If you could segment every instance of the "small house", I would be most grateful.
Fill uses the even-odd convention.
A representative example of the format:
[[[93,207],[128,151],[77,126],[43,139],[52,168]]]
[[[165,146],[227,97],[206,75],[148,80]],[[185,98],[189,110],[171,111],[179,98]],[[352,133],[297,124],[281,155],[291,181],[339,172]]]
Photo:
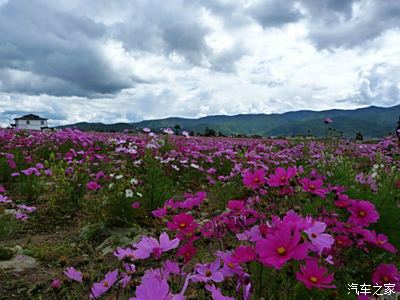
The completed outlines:
[[[13,127],[19,129],[40,130],[48,128],[48,123],[46,118],[43,118],[33,114],[29,114],[18,118],[14,118],[15,124],[10,125]]]

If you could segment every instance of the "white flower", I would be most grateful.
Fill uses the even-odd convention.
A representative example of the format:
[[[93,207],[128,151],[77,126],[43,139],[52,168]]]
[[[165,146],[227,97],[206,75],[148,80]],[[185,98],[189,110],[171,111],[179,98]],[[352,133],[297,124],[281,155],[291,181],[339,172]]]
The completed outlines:
[[[115,178],[118,180],[124,177],[123,175],[117,175]]]
[[[174,133],[172,129],[170,128],[166,128],[162,131],[165,133],[169,135],[172,135]]]
[[[133,185],[137,185],[138,184],[138,180],[136,178],[132,178],[130,181],[131,184]]]
[[[134,195],[132,190],[130,189],[126,189],[125,192],[126,198],[132,198],[133,196]]]
[[[140,193],[138,192],[135,194],[141,198],[144,196]]]

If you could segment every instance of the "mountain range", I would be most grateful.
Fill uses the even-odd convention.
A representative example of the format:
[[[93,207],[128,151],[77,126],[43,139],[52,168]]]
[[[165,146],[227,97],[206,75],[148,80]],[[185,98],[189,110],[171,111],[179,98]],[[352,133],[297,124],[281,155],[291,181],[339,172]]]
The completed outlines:
[[[113,124],[93,123],[85,122],[60,126],[57,128],[75,127],[81,130],[108,131],[139,130],[143,128],[150,128],[154,130],[158,130],[169,127],[173,128],[178,124],[181,130],[192,131],[195,133],[204,133],[207,128],[226,135],[245,135],[250,136],[254,135],[265,136],[295,136],[302,135],[325,136],[329,128],[337,134],[341,134],[345,137],[354,137],[358,131],[366,138],[380,138],[390,133],[394,133],[400,116],[400,105],[389,107],[379,107],[373,106],[350,110],[333,109],[331,110],[317,111],[305,110],[288,112],[280,114],[241,114],[229,116],[225,115],[208,116],[197,119],[173,117],[163,119],[147,120],[134,123],[117,123]],[[324,118],[330,118],[333,122],[329,124],[324,123]]]

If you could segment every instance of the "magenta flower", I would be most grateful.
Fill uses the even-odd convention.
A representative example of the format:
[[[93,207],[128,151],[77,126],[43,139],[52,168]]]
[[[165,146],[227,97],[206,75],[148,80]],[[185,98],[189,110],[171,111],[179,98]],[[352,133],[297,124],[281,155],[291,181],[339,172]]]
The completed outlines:
[[[350,205],[347,209],[351,212],[352,216],[351,214],[349,221],[354,223],[358,225],[367,226],[371,223],[375,223],[377,222],[379,218],[379,214],[376,210],[374,204],[368,201],[359,201],[353,200]]]
[[[374,284],[378,284],[382,285],[387,284],[396,284],[396,288],[395,289],[396,291],[400,291],[400,274],[397,268],[394,264],[380,264],[376,269],[373,274],[372,277],[372,283]]]
[[[271,265],[277,269],[281,269],[284,264],[291,259],[302,260],[307,256],[308,252],[308,245],[304,243],[299,244],[301,237],[299,231],[295,230],[293,237],[290,229],[284,227],[278,230],[273,234],[267,235],[266,239],[261,239],[257,241],[256,246],[256,252],[258,253],[260,261],[265,265],[269,266]]]
[[[323,182],[323,181],[324,180],[320,179],[311,180],[307,178],[303,178],[299,181],[302,186],[304,191],[309,192],[320,197],[324,199],[329,190],[322,188]]]
[[[330,249],[336,240],[330,234],[322,233],[324,232],[326,228],[326,223],[316,221],[311,227],[306,230],[305,231],[311,241],[313,247],[320,255],[324,249]]]
[[[91,181],[87,183],[86,186],[87,189],[92,191],[96,191],[100,189],[101,188],[101,184],[100,186],[97,182],[93,181]]]
[[[365,240],[370,243],[374,244],[374,245],[387,251],[392,253],[396,253],[397,251],[395,247],[390,243],[389,244],[388,238],[386,235],[382,234],[376,234],[376,232],[372,230],[373,231],[366,231],[364,232]]]
[[[243,183],[245,186],[255,190],[258,189],[265,184],[266,180],[265,179],[265,170],[263,169],[258,169],[253,173],[250,171],[246,171],[243,175]]]
[[[215,282],[221,282],[225,279],[220,269],[220,260],[218,257],[213,263],[203,264],[198,264],[196,268],[195,267],[196,274],[192,277],[194,281],[198,281],[205,282],[211,280]]]
[[[308,259],[305,266],[300,267],[300,271],[296,273],[296,277],[299,281],[303,282],[308,289],[315,287],[319,289],[334,288],[337,286],[331,284],[334,279],[334,274],[327,274],[328,270],[323,267],[319,267],[317,261],[313,259]]]
[[[275,173],[269,176],[268,183],[271,187],[276,187],[281,186],[288,185],[290,181],[290,179],[296,176],[297,169],[294,167],[289,167],[286,171],[283,167],[278,167],[275,171]]]
[[[65,275],[70,279],[78,282],[82,282],[82,273],[78,271],[73,267],[68,267],[64,272]]]
[[[333,122],[334,121],[330,118],[328,117],[324,119],[324,123],[327,124],[329,124]]]
[[[187,235],[191,236],[194,232],[198,225],[194,220],[193,216],[183,213],[178,214],[172,217],[172,221],[169,221],[167,224],[168,229],[172,230],[176,230],[185,235]]]
[[[53,279],[51,283],[51,288],[57,290],[55,289],[59,289],[61,287],[62,283],[60,279]]]
[[[136,248],[134,256],[141,259],[145,259],[153,255],[157,259],[161,258],[162,253],[177,248],[179,244],[180,240],[177,238],[170,240],[167,233],[164,232],[160,234],[159,241],[152,237],[143,237],[139,243],[134,244],[135,248]]]
[[[107,273],[102,281],[94,284],[91,289],[91,293],[90,298],[92,299],[96,299],[102,295],[106,292],[117,282],[118,276],[118,270],[114,270]]]
[[[137,209],[140,208],[140,202],[136,202],[138,201],[134,202],[131,204],[131,206],[133,209]]]
[[[196,253],[197,250],[196,249],[192,244],[193,243],[189,242],[180,247],[177,252],[177,255],[183,257],[184,261],[185,264],[189,262]]]
[[[239,264],[244,263],[246,263],[254,261],[256,258],[256,253],[253,247],[247,246],[240,246],[234,250],[234,258]]]

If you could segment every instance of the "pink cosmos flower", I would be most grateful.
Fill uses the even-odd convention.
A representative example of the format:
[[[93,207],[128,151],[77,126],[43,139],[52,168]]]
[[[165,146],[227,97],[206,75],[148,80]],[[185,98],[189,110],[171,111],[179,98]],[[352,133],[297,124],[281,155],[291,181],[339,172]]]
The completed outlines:
[[[60,279],[53,279],[51,283],[51,288],[57,290],[55,289],[59,289],[61,287],[61,283],[62,284]]]
[[[261,239],[257,241],[256,246],[256,252],[258,253],[260,261],[267,266],[271,265],[277,269],[281,269],[284,264],[291,259],[302,260],[307,256],[308,252],[308,245],[304,243],[299,244],[301,237],[300,233],[296,230],[292,236],[290,229],[284,227],[278,230],[273,234],[267,235],[265,239]]]
[[[303,282],[308,289],[315,287],[319,289],[331,288],[335,288],[337,286],[331,284],[334,279],[334,274],[327,274],[328,270],[323,267],[319,267],[317,261],[313,259],[307,259],[305,266],[300,267],[300,271],[296,273],[296,277],[299,281]]]
[[[304,191],[309,192],[320,197],[324,199],[329,190],[322,188],[323,182],[323,181],[324,180],[320,179],[311,180],[307,178],[303,178],[299,181],[302,186]]]
[[[33,175],[31,174],[35,174],[35,176],[40,176],[40,172],[37,168],[33,167],[31,167],[25,170],[22,170],[22,174],[23,173],[28,176]]]
[[[0,195],[0,203],[11,203],[12,201],[10,198],[9,200],[7,196]]]
[[[107,273],[102,281],[95,283],[94,284],[91,289],[91,293],[90,298],[92,299],[96,299],[102,295],[106,292],[117,282],[118,276],[118,270],[114,270]]]
[[[171,294],[169,285],[166,279],[159,279],[152,277],[148,277],[150,278],[142,279],[142,283],[136,288],[136,297],[128,299],[131,300],[182,300],[186,299],[180,294],[176,295]]]
[[[394,264],[380,264],[374,272],[372,276],[372,283],[374,284],[378,284],[382,285],[387,284],[396,284],[395,290],[400,292],[400,274],[397,268]]]
[[[258,169],[253,173],[250,171],[246,171],[243,175],[243,183],[245,186],[255,190],[258,189],[265,184],[266,180],[265,179],[265,170],[263,169]]]
[[[138,201],[134,202],[131,204],[131,206],[133,209],[137,209],[140,208],[140,202],[136,202]]]
[[[78,271],[73,267],[68,267],[64,272],[65,275],[70,279],[78,282],[82,282],[82,273]]]
[[[234,258],[239,264],[244,263],[246,263],[254,261],[256,258],[256,253],[253,247],[247,246],[240,246],[236,248],[234,252]]]
[[[386,235],[382,234],[375,234],[377,233],[373,230],[369,231],[365,231],[365,235],[364,233],[365,239],[366,241],[375,245],[376,246],[385,250],[392,253],[396,253],[397,251],[395,247],[392,244],[388,242],[388,238]]]
[[[180,247],[177,252],[177,256],[179,256],[183,257],[184,261],[185,264],[189,262],[196,253],[196,249],[191,242],[188,242]]]
[[[326,228],[326,223],[316,221],[311,227],[306,230],[305,231],[311,241],[313,247],[320,255],[324,249],[330,249],[336,240],[330,234],[322,233],[324,232]]]
[[[5,190],[4,186],[0,185],[0,193],[2,193],[6,192],[6,188]]]
[[[33,206],[28,206],[24,204],[19,204],[21,205],[17,205],[18,208],[30,213],[35,211],[37,208]]]
[[[161,258],[162,253],[177,248],[179,244],[180,240],[177,238],[170,240],[167,233],[164,232],[160,234],[159,241],[152,237],[143,237],[139,243],[134,244],[135,249],[135,257],[142,259],[146,259],[152,255],[157,259]]]
[[[340,235],[335,237],[335,241],[336,245],[340,246],[341,247],[348,247],[352,245],[352,241],[351,240],[348,236],[344,235]]]
[[[244,241],[248,241],[255,242],[259,239],[263,237],[260,230],[260,226],[258,225],[256,225],[247,230],[242,233],[237,233],[236,236],[238,240]]]
[[[27,214],[20,212],[22,211],[17,211],[14,213],[14,217],[18,220],[24,221],[28,219],[29,218]]]
[[[98,183],[94,181],[91,181],[87,183],[86,186],[87,189],[92,191],[96,191],[100,189],[101,187]]]
[[[222,274],[226,277],[231,277],[235,275],[240,275],[244,273],[244,269],[243,268],[237,261],[234,257],[232,251],[228,251],[224,252],[220,251],[217,251],[216,255],[220,258],[221,258],[223,262],[223,266],[221,269]]]
[[[348,207],[351,203],[351,201],[347,195],[343,194],[337,194],[337,200],[333,203],[338,207],[342,207],[340,208]]]
[[[350,203],[352,204],[347,208],[352,214],[349,220],[351,222],[358,225],[367,226],[371,223],[375,223],[377,222],[379,218],[379,214],[376,210],[374,204],[368,201],[358,201],[354,200]]]
[[[289,167],[286,171],[283,167],[278,167],[275,171],[275,173],[270,175],[268,180],[268,184],[272,187],[276,187],[281,186],[288,185],[290,181],[290,179],[296,176],[297,170],[295,167]]]
[[[130,247],[124,248],[118,247],[114,252],[113,254],[120,260],[124,260],[126,257],[132,260],[135,259],[135,251],[131,248]]]
[[[191,236],[195,230],[198,226],[198,225],[194,220],[193,216],[190,215],[185,213],[181,213],[172,217],[172,221],[169,221],[167,224],[168,229],[172,230],[176,230],[185,235],[187,235]]]
[[[192,278],[195,281],[207,282],[211,280],[215,282],[221,282],[225,279],[220,269],[220,260],[218,257],[213,263],[203,264],[198,264],[195,269],[196,273]]]
[[[204,288],[210,292],[211,292],[212,299],[215,300],[235,300],[235,298],[226,296],[223,295],[220,288],[215,287],[214,284],[207,284]]]
[[[245,202],[242,200],[229,200],[227,206],[231,211],[238,211],[238,212],[242,211],[245,207]]]

